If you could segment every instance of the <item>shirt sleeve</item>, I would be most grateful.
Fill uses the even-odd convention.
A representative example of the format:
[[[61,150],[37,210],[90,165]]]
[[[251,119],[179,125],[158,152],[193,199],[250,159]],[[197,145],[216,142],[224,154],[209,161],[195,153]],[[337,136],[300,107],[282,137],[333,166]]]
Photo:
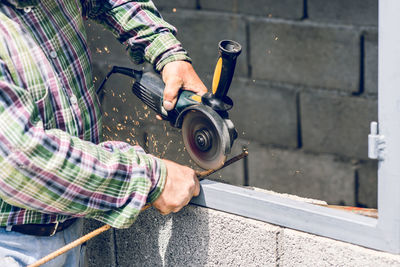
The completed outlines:
[[[103,24],[107,29],[111,30],[120,42],[128,45],[128,53],[135,63],[141,63],[145,60],[151,63],[155,67],[156,71],[160,71],[167,63],[178,60],[183,60],[191,62],[191,60],[179,41],[175,38],[176,30],[173,26],[164,21],[151,0],[136,1],[116,0],[81,0],[83,9],[83,15],[92,19],[99,23]]]
[[[93,218],[118,228],[125,228],[130,226],[134,221],[144,205],[155,200],[161,194],[166,178],[166,166],[160,159],[146,153],[139,147],[134,147],[122,142],[107,142],[97,145],[80,139],[58,129],[45,130],[36,105],[30,94],[27,90],[16,85],[13,81],[14,77],[10,74],[4,61],[0,60],[0,198],[11,205],[30,210],[36,210],[43,213]]]

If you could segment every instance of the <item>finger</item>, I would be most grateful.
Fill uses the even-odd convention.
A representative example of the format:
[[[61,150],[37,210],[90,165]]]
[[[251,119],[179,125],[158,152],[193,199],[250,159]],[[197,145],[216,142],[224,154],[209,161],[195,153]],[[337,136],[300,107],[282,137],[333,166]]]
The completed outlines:
[[[162,201],[162,199],[160,204],[160,198],[159,198],[151,205],[156,209],[157,209],[160,214],[164,215],[168,215],[171,211],[171,209],[166,206],[165,201]]]
[[[186,199],[184,203],[181,205],[173,209],[172,212],[175,213],[179,212],[182,208],[189,204],[190,200],[190,198]]]
[[[205,94],[208,91],[205,85],[204,84],[197,75],[194,77],[192,77],[192,81],[184,83],[183,88],[183,89],[191,91],[201,96]]]
[[[164,210],[158,209],[159,213],[165,216],[166,215],[170,214],[171,212],[171,210],[162,209]]]
[[[153,205],[149,203],[147,204],[146,205],[142,207],[141,211],[145,211],[146,210],[152,206]]]
[[[166,110],[169,111],[173,109],[176,103],[178,94],[182,86],[182,79],[176,76],[172,77],[174,78],[169,78],[165,83],[165,87],[163,95],[163,105]]]
[[[162,120],[164,119],[160,116],[162,115],[156,114],[156,119],[158,120]]]
[[[175,213],[178,213],[183,207],[187,205],[187,204],[181,207],[176,208],[171,212]]]
[[[200,193],[200,184],[198,179],[196,178],[194,178],[195,182],[195,190],[194,188],[193,196],[197,197]]]
[[[193,191],[192,196],[198,196],[200,192],[200,184],[197,178],[195,178],[195,186]],[[173,209],[172,212],[175,213],[179,212],[182,208],[189,204],[192,198],[193,197],[190,197],[186,199],[183,205],[180,206]]]

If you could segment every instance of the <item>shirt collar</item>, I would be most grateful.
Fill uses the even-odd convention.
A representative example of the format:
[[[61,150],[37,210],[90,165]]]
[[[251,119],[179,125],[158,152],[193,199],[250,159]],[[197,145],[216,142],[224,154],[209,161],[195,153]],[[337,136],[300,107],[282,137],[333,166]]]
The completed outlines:
[[[27,7],[32,7],[37,6],[40,2],[40,0],[4,0],[7,2],[19,9]]]

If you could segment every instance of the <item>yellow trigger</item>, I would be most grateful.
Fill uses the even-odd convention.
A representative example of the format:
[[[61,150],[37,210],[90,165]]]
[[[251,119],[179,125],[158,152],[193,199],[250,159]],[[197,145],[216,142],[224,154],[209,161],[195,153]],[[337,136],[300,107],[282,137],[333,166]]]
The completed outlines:
[[[197,95],[192,95],[191,98],[197,102],[201,103],[202,101],[202,100],[201,96]]]

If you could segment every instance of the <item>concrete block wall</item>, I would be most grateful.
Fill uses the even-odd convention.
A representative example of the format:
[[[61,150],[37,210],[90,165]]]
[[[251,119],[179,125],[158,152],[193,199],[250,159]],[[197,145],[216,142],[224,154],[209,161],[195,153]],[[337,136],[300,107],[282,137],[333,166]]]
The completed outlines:
[[[188,206],[179,213],[165,216],[160,215],[157,211],[150,209],[140,214],[138,219],[131,228],[123,230],[112,229],[87,242],[87,255],[89,266],[108,266],[112,267],[135,266],[361,266],[400,266],[400,256],[376,251],[358,246],[281,227],[258,221],[213,210],[194,206]],[[94,221],[86,221],[86,231],[93,230],[101,225]]]
[[[164,18],[178,29],[178,37],[189,52],[196,70],[209,88],[217,55],[217,44],[222,39],[234,39],[243,45],[243,51],[239,58],[234,80],[229,94],[236,104],[229,114],[239,133],[232,155],[247,146],[251,155],[246,161],[237,163],[211,177],[233,184],[246,184],[285,193],[324,200],[331,204],[352,205],[367,207],[376,207],[376,181],[377,163],[367,158],[367,136],[369,132],[369,123],[377,118],[377,0],[332,0],[327,2],[315,0],[256,0],[248,1],[226,0],[216,1],[204,0],[168,1],[154,0]],[[103,108],[106,113],[104,131],[107,138],[121,140],[142,145],[151,153],[194,166],[188,157],[182,144],[179,131],[155,120],[155,114],[144,106],[130,93],[130,79],[111,78],[105,91]],[[88,34],[94,61],[95,81],[101,80],[112,65],[133,66],[125,55],[124,48],[99,26],[88,21]]]

